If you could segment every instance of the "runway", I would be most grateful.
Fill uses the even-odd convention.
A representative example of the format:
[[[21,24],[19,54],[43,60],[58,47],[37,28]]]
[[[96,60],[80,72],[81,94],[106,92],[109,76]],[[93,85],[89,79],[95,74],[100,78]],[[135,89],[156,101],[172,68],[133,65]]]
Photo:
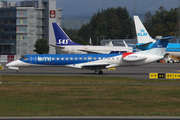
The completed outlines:
[[[149,79],[149,73],[179,73],[180,71],[180,64],[178,63],[152,63],[150,64],[141,66],[123,67],[117,67],[116,70],[107,70],[103,69],[103,74],[101,75],[96,75],[94,71],[82,69],[76,69],[64,67],[32,67],[20,68],[20,72],[18,75],[41,75],[65,76],[112,76],[123,77],[127,77],[141,79]],[[16,73],[16,70],[12,70],[8,69],[5,66],[4,70],[2,70],[1,69],[0,74],[5,75],[17,75]]]

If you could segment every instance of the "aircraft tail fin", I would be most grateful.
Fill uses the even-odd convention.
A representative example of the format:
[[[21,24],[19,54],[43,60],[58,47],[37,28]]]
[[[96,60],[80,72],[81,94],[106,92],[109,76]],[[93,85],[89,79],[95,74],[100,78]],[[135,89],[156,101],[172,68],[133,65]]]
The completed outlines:
[[[172,37],[167,37],[164,39],[158,39],[151,48],[151,49],[144,51],[138,52],[140,53],[144,53],[150,55],[156,55],[160,57],[162,59],[164,56],[165,55],[167,46],[169,42],[169,39],[172,39]]]
[[[154,43],[157,41],[153,39],[152,39],[144,26],[138,16],[134,16],[134,20],[135,26],[137,37],[138,43]]]
[[[56,40],[56,45],[59,46],[74,45],[80,45],[80,44],[73,42],[67,35],[59,25],[58,23],[52,23],[53,27]]]

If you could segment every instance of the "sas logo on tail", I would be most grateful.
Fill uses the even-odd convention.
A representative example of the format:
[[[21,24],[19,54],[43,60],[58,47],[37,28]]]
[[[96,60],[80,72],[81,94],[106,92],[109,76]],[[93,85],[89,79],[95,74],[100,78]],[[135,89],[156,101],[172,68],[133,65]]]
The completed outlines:
[[[141,29],[139,34],[138,32],[137,35],[138,36],[147,36],[147,34],[144,29]]]
[[[59,39],[58,43],[56,44],[68,44],[69,39]]]

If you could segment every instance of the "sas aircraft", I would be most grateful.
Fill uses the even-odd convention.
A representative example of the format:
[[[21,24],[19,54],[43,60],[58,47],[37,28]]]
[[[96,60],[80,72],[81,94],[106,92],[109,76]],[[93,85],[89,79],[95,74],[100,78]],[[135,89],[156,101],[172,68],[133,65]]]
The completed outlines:
[[[112,44],[109,46],[87,46],[76,43],[71,40],[63,30],[58,24],[59,23],[52,23],[53,27],[56,40],[56,45],[49,45],[54,47],[58,50],[64,53],[69,54],[103,54],[118,53],[122,53],[131,52],[133,51],[132,47],[130,47],[126,46],[126,43],[125,46],[114,46]]]
[[[28,55],[24,55],[21,59],[13,61],[5,65],[11,69],[17,69],[16,73],[19,73],[19,67],[43,67],[54,66],[52,67],[64,66],[73,68],[84,69],[94,70],[96,74],[101,74],[103,73],[102,69],[105,69],[113,67],[122,66],[137,66],[146,64],[159,60],[163,58],[165,53],[165,50],[169,41],[168,39],[160,39],[162,40],[157,40],[155,44],[148,50],[132,53],[109,54],[56,54]]]
[[[134,21],[136,30],[137,38],[138,44],[137,42],[137,47],[142,50],[146,50],[149,49],[155,44],[156,40],[151,38],[149,34],[144,26],[138,16],[134,16]],[[167,46],[165,55],[170,55],[170,57],[180,59],[180,44],[178,43],[168,43],[168,46]],[[164,37],[161,39],[164,39],[175,38],[172,36],[170,37]]]

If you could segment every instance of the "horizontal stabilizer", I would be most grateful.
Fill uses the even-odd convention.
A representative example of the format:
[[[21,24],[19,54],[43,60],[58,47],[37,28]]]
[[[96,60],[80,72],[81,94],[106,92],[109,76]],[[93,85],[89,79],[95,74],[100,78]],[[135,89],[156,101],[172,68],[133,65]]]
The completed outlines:
[[[145,50],[151,49],[154,44],[155,43],[149,42],[147,43],[137,43],[136,45],[138,49]]]
[[[174,36],[168,36],[170,37],[165,37],[161,38],[161,40],[165,40],[169,39],[169,40],[174,38]]]
[[[64,49],[65,47],[53,45],[49,44],[50,46],[60,49]]]

